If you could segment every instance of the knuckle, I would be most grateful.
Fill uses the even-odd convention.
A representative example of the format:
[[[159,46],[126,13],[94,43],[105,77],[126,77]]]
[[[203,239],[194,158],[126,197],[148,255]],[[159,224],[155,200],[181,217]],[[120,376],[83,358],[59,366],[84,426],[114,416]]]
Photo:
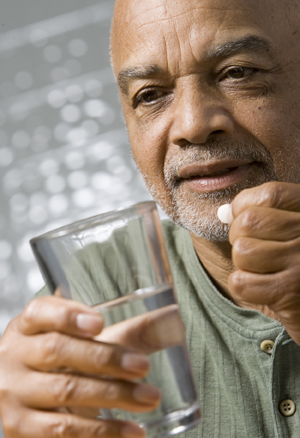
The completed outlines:
[[[74,417],[67,415],[62,415],[60,419],[49,425],[49,436],[56,438],[77,437],[79,438],[83,436],[96,437],[105,437],[112,436],[111,431],[111,427],[105,422],[92,421],[92,422],[81,425],[78,422],[74,421]]]
[[[101,423],[95,426],[94,429],[91,434],[92,436],[104,438],[107,437],[112,436],[112,426],[111,428],[108,423],[102,422]],[[113,435],[116,435],[115,432]]]
[[[106,383],[103,383],[101,390],[101,392],[104,398],[109,402],[118,400],[121,396],[121,392],[120,385],[116,383],[111,381],[107,381]]]
[[[61,418],[52,424],[50,426],[50,436],[54,438],[63,438],[70,437],[74,436],[75,437],[79,436],[77,428],[76,428],[74,423],[72,417],[68,415],[61,415]]]
[[[52,384],[52,393],[57,403],[61,406],[66,406],[74,400],[78,385],[77,377],[65,374],[59,374],[54,377]]]
[[[260,218],[257,213],[257,209],[249,208],[243,212],[240,217],[240,230],[246,234],[249,234],[254,228],[258,228],[260,224]]]
[[[94,351],[92,355],[93,366],[97,369],[105,366],[112,362],[112,356],[114,356],[113,349],[113,347],[99,343],[95,346]]]
[[[46,365],[57,365],[57,363],[61,357],[61,336],[63,336],[56,332],[52,332],[45,334],[41,339],[41,344],[42,344],[40,349],[42,356],[43,363]]]
[[[29,328],[36,317],[39,313],[41,309],[41,304],[39,299],[37,299],[32,301],[26,306],[21,315],[22,315],[21,321],[24,328]]]
[[[241,292],[243,290],[245,283],[242,271],[238,270],[237,270],[230,275],[230,289],[237,293]]]
[[[280,203],[283,195],[284,189],[284,188],[281,183],[272,181],[272,182],[265,183],[262,187],[262,202],[265,206],[270,207],[277,207]]]
[[[249,239],[245,237],[240,237],[235,240],[232,250],[233,256],[234,257],[239,257],[247,255],[251,252],[252,248],[252,246],[250,243]]]

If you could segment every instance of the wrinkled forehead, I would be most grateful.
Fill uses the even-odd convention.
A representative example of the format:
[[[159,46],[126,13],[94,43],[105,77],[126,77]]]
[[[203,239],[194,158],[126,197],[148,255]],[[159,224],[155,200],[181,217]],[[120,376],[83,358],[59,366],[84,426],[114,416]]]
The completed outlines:
[[[125,65],[149,62],[155,63],[158,58],[166,65],[173,59],[167,59],[170,55],[184,63],[189,61],[185,57],[197,56],[201,57],[212,47],[223,43],[232,36],[236,38],[248,34],[263,34],[268,40],[272,39],[286,28],[285,10],[282,6],[287,0],[278,1],[273,0],[138,0],[117,0],[116,3],[113,23],[111,44],[113,64],[116,72]]]

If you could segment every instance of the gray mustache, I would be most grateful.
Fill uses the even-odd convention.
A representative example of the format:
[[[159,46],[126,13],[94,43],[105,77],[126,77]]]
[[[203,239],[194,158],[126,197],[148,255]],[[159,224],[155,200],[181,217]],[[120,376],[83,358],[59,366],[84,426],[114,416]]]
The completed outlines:
[[[182,147],[179,152],[168,159],[168,157],[166,157],[164,169],[165,175],[169,177],[178,175],[178,173],[184,166],[192,164],[204,164],[216,159],[220,160],[225,159],[246,160],[259,162],[263,165],[272,165],[273,160],[268,150],[266,150],[264,146],[255,142],[239,142],[234,143],[224,140],[212,140],[200,145],[190,145]]]

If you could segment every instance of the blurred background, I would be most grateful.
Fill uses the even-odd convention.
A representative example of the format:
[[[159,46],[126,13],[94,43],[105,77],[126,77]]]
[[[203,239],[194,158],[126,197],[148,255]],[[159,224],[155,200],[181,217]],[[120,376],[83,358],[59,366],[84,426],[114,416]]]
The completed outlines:
[[[116,86],[110,65],[109,54],[109,35],[114,4],[114,0],[0,0],[1,33],[0,38],[0,94],[1,98],[0,117],[0,175],[1,179],[0,204],[0,336],[4,331],[10,319],[19,313],[25,305],[44,284],[29,245],[30,238],[52,229],[77,220],[150,198],[136,170],[131,156]]]

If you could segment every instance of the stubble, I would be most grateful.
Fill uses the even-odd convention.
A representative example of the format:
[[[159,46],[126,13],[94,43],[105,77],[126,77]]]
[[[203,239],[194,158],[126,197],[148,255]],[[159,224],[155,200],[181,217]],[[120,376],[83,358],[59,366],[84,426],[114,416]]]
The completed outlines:
[[[251,141],[234,143],[224,140],[210,140],[204,145],[191,145],[181,148],[176,155],[166,158],[164,168],[164,177],[166,189],[172,200],[172,206],[167,202],[165,194],[158,190],[157,185],[150,182],[148,176],[142,173],[145,182],[151,194],[161,207],[174,222],[198,236],[213,242],[223,242],[228,241],[228,235],[229,227],[221,223],[217,216],[217,211],[220,206],[226,203],[230,203],[238,193],[245,189],[257,186],[266,182],[279,180],[274,167],[271,155],[262,145]],[[178,176],[181,169],[191,164],[206,164],[221,159],[232,160],[248,160],[253,163],[246,179],[241,182],[224,189],[203,193],[199,193],[192,190],[185,181]]]

